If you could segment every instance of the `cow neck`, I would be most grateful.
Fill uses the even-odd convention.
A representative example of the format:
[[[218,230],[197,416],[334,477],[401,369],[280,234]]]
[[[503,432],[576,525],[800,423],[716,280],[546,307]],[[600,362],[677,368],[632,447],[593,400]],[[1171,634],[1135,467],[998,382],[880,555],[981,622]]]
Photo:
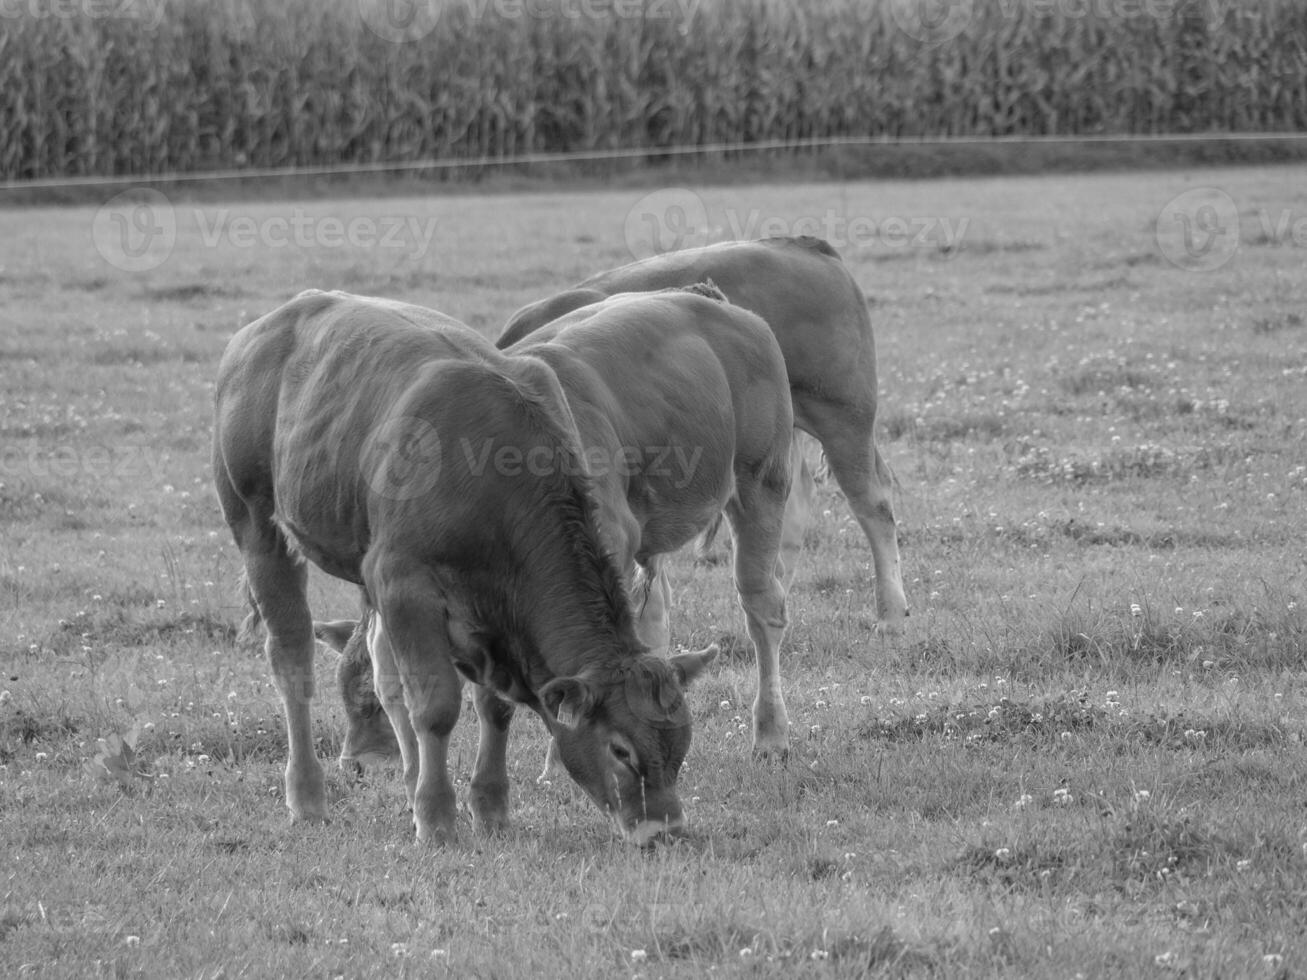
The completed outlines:
[[[601,545],[595,523],[596,510],[584,475],[562,476],[524,529],[529,535],[529,544],[522,549],[523,567],[517,585],[517,599],[524,618],[521,624],[548,672],[554,676],[570,676],[583,672],[616,675],[626,664],[646,651],[636,635],[624,582],[614,561]]]

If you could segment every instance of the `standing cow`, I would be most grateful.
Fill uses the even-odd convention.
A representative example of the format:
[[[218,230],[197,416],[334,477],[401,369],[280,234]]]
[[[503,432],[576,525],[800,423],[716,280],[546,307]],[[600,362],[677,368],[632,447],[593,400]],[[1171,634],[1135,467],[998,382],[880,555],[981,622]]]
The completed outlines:
[[[511,317],[496,344],[508,350],[546,324],[578,308],[617,293],[665,289],[711,279],[732,303],[760,315],[773,331],[783,354],[792,397],[795,426],[815,437],[822,446],[829,465],[871,547],[876,580],[877,630],[887,634],[901,633],[908,610],[902,580],[891,492],[892,477],[874,441],[877,404],[877,359],[872,328],[864,295],[834,249],[821,239],[805,236],[722,243],[658,255],[592,276],[570,290],[526,306]],[[784,534],[786,575],[792,576],[807,517],[811,512],[812,480],[797,450],[792,454],[794,493]]]
[[[540,359],[558,376],[594,479],[600,527],[627,579],[643,644],[661,654],[668,650],[667,585],[660,561],[696,537],[724,511],[735,539],[735,582],[757,656],[758,687],[754,705],[754,747],[756,754],[783,756],[788,750],[788,721],[780,681],[779,650],[786,623],[784,587],[777,575],[777,559],[789,485],[789,449],[793,420],[783,359],[765,322],[728,302],[713,286],[618,295],[559,318],[511,349],[513,356]],[[410,734],[393,704],[400,688],[390,661],[384,620],[373,617],[366,630],[375,680],[360,656],[362,630],[347,622],[319,625],[319,636],[339,648],[350,642],[354,656],[343,656],[338,675],[349,724],[341,764],[358,766],[384,757],[390,741],[372,693],[373,687],[392,722],[405,758],[411,750]]]
[[[685,824],[675,782],[690,741],[689,713],[681,691],[711,658],[711,650],[666,660],[649,654],[638,638],[622,575],[598,526],[600,510],[571,412],[554,369],[537,357],[507,357],[469,328],[419,306],[310,290],[242,329],[231,339],[220,365],[216,388],[213,470],[220,504],[244,560],[249,589],[267,628],[266,650],[287,717],[286,802],[296,820],[325,819],[324,780],[312,744],[313,628],[306,597],[306,558],[334,576],[359,584],[383,623],[402,698],[390,721],[408,726],[405,778],[419,839],[448,840],[455,836],[455,794],[447,772],[448,739],[460,712],[462,679],[476,681],[480,736],[472,789],[473,816],[492,829],[506,820],[505,738],[513,707],[497,694],[537,711],[557,742],[566,769],[630,840],[643,844]],[[484,453],[505,450],[551,464],[516,469],[480,464]]]

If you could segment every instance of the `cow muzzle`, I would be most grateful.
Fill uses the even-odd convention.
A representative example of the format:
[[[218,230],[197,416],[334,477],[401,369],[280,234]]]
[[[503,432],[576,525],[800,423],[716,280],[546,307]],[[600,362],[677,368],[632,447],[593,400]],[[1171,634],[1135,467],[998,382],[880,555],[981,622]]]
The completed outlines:
[[[686,832],[686,823],[683,816],[679,815],[673,818],[659,820],[645,819],[638,822],[632,827],[624,828],[624,837],[630,842],[641,848],[652,847],[660,843],[666,843],[684,836]]]

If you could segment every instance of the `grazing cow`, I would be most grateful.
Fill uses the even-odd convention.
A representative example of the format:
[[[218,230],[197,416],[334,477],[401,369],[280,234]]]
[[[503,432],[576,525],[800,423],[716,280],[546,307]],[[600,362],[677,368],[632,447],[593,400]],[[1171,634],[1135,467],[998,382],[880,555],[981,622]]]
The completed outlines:
[[[508,349],[508,354],[540,358],[557,373],[588,453],[609,466],[610,478],[598,481],[602,526],[609,531],[620,567],[629,571],[640,637],[654,652],[668,652],[668,589],[661,559],[691,541],[725,512],[735,540],[734,580],[757,656],[758,688],[754,705],[754,748],[760,755],[786,753],[788,725],[779,678],[779,647],[786,624],[784,587],[775,576],[789,482],[789,453],[793,420],[783,357],[764,321],[728,302],[717,288],[700,286],[649,293],[619,294],[556,319]]]
[[[524,307],[511,317],[496,344],[508,350],[548,323],[576,309],[616,293],[658,290],[711,279],[733,303],[762,316],[774,333],[784,357],[792,395],[795,426],[820,441],[830,467],[871,547],[876,579],[877,630],[890,634],[901,632],[908,612],[903,586],[891,494],[892,477],[873,440],[877,403],[877,363],[872,327],[862,292],[832,247],[821,239],[804,236],[724,243],[659,255],[592,276],[572,289]],[[796,447],[791,462],[796,474],[782,546],[786,577],[792,577],[796,556],[811,509],[812,479]]]
[[[419,840],[451,840],[455,835],[455,794],[447,772],[448,739],[460,711],[462,678],[476,682],[480,737],[472,784],[472,814],[489,829],[503,825],[509,808],[504,749],[513,707],[495,694],[536,710],[556,740],[568,771],[629,839],[642,844],[685,823],[675,784],[690,741],[689,713],[682,691],[716,651],[684,654],[670,660],[650,655],[639,640],[622,577],[597,526],[599,512],[574,421],[554,370],[538,357],[507,357],[470,329],[431,310],[383,300],[310,290],[242,329],[231,339],[220,365],[216,388],[213,470],[221,508],[242,554],[249,588],[267,629],[266,650],[287,717],[286,802],[296,820],[320,821],[326,818],[323,774],[312,744],[313,628],[307,603],[305,558],[334,576],[359,584],[385,630],[390,661],[376,673],[397,675],[402,698],[387,690],[383,704],[397,730],[407,729],[405,780]],[[551,466],[483,466],[484,453],[505,451]]]
[[[786,623],[783,585],[775,574],[790,474],[788,454],[793,422],[783,361],[774,338],[760,318],[728,303],[716,288],[700,287],[615,296],[567,315],[537,331],[509,351],[515,357],[537,358],[553,369],[563,389],[592,470],[602,532],[627,578],[641,639],[649,649],[665,655],[669,645],[667,582],[660,561],[704,531],[724,510],[735,538],[735,582],[757,656],[758,688],[754,706],[754,750],[760,755],[784,755],[788,749],[788,722],[779,677],[779,649]],[[381,743],[385,738],[366,692],[367,667],[361,656],[342,658],[339,676],[349,724],[347,744]],[[381,672],[387,661],[383,626],[373,616],[368,637],[379,698],[396,682]],[[347,630],[339,627],[333,645],[342,650]],[[397,726],[401,750],[411,736]],[[348,640],[356,650],[361,628]]]

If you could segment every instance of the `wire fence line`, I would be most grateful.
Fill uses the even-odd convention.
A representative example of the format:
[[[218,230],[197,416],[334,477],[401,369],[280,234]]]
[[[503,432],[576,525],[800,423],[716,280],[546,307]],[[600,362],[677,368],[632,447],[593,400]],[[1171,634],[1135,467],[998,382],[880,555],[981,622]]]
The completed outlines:
[[[238,180],[361,175],[461,169],[469,170],[625,160],[644,160],[654,157],[735,154],[754,152],[791,152],[843,148],[896,148],[914,146],[1008,146],[1013,145],[1128,144],[1147,145],[1201,143],[1307,143],[1307,133],[1258,132],[1254,133],[1212,133],[977,136],[925,136],[909,138],[866,137],[834,137],[796,141],[788,140],[719,143],[695,146],[635,147],[552,153],[528,153],[497,159],[429,159],[296,167],[231,169],[134,175],[63,177],[3,181],[0,190],[42,190]]]

